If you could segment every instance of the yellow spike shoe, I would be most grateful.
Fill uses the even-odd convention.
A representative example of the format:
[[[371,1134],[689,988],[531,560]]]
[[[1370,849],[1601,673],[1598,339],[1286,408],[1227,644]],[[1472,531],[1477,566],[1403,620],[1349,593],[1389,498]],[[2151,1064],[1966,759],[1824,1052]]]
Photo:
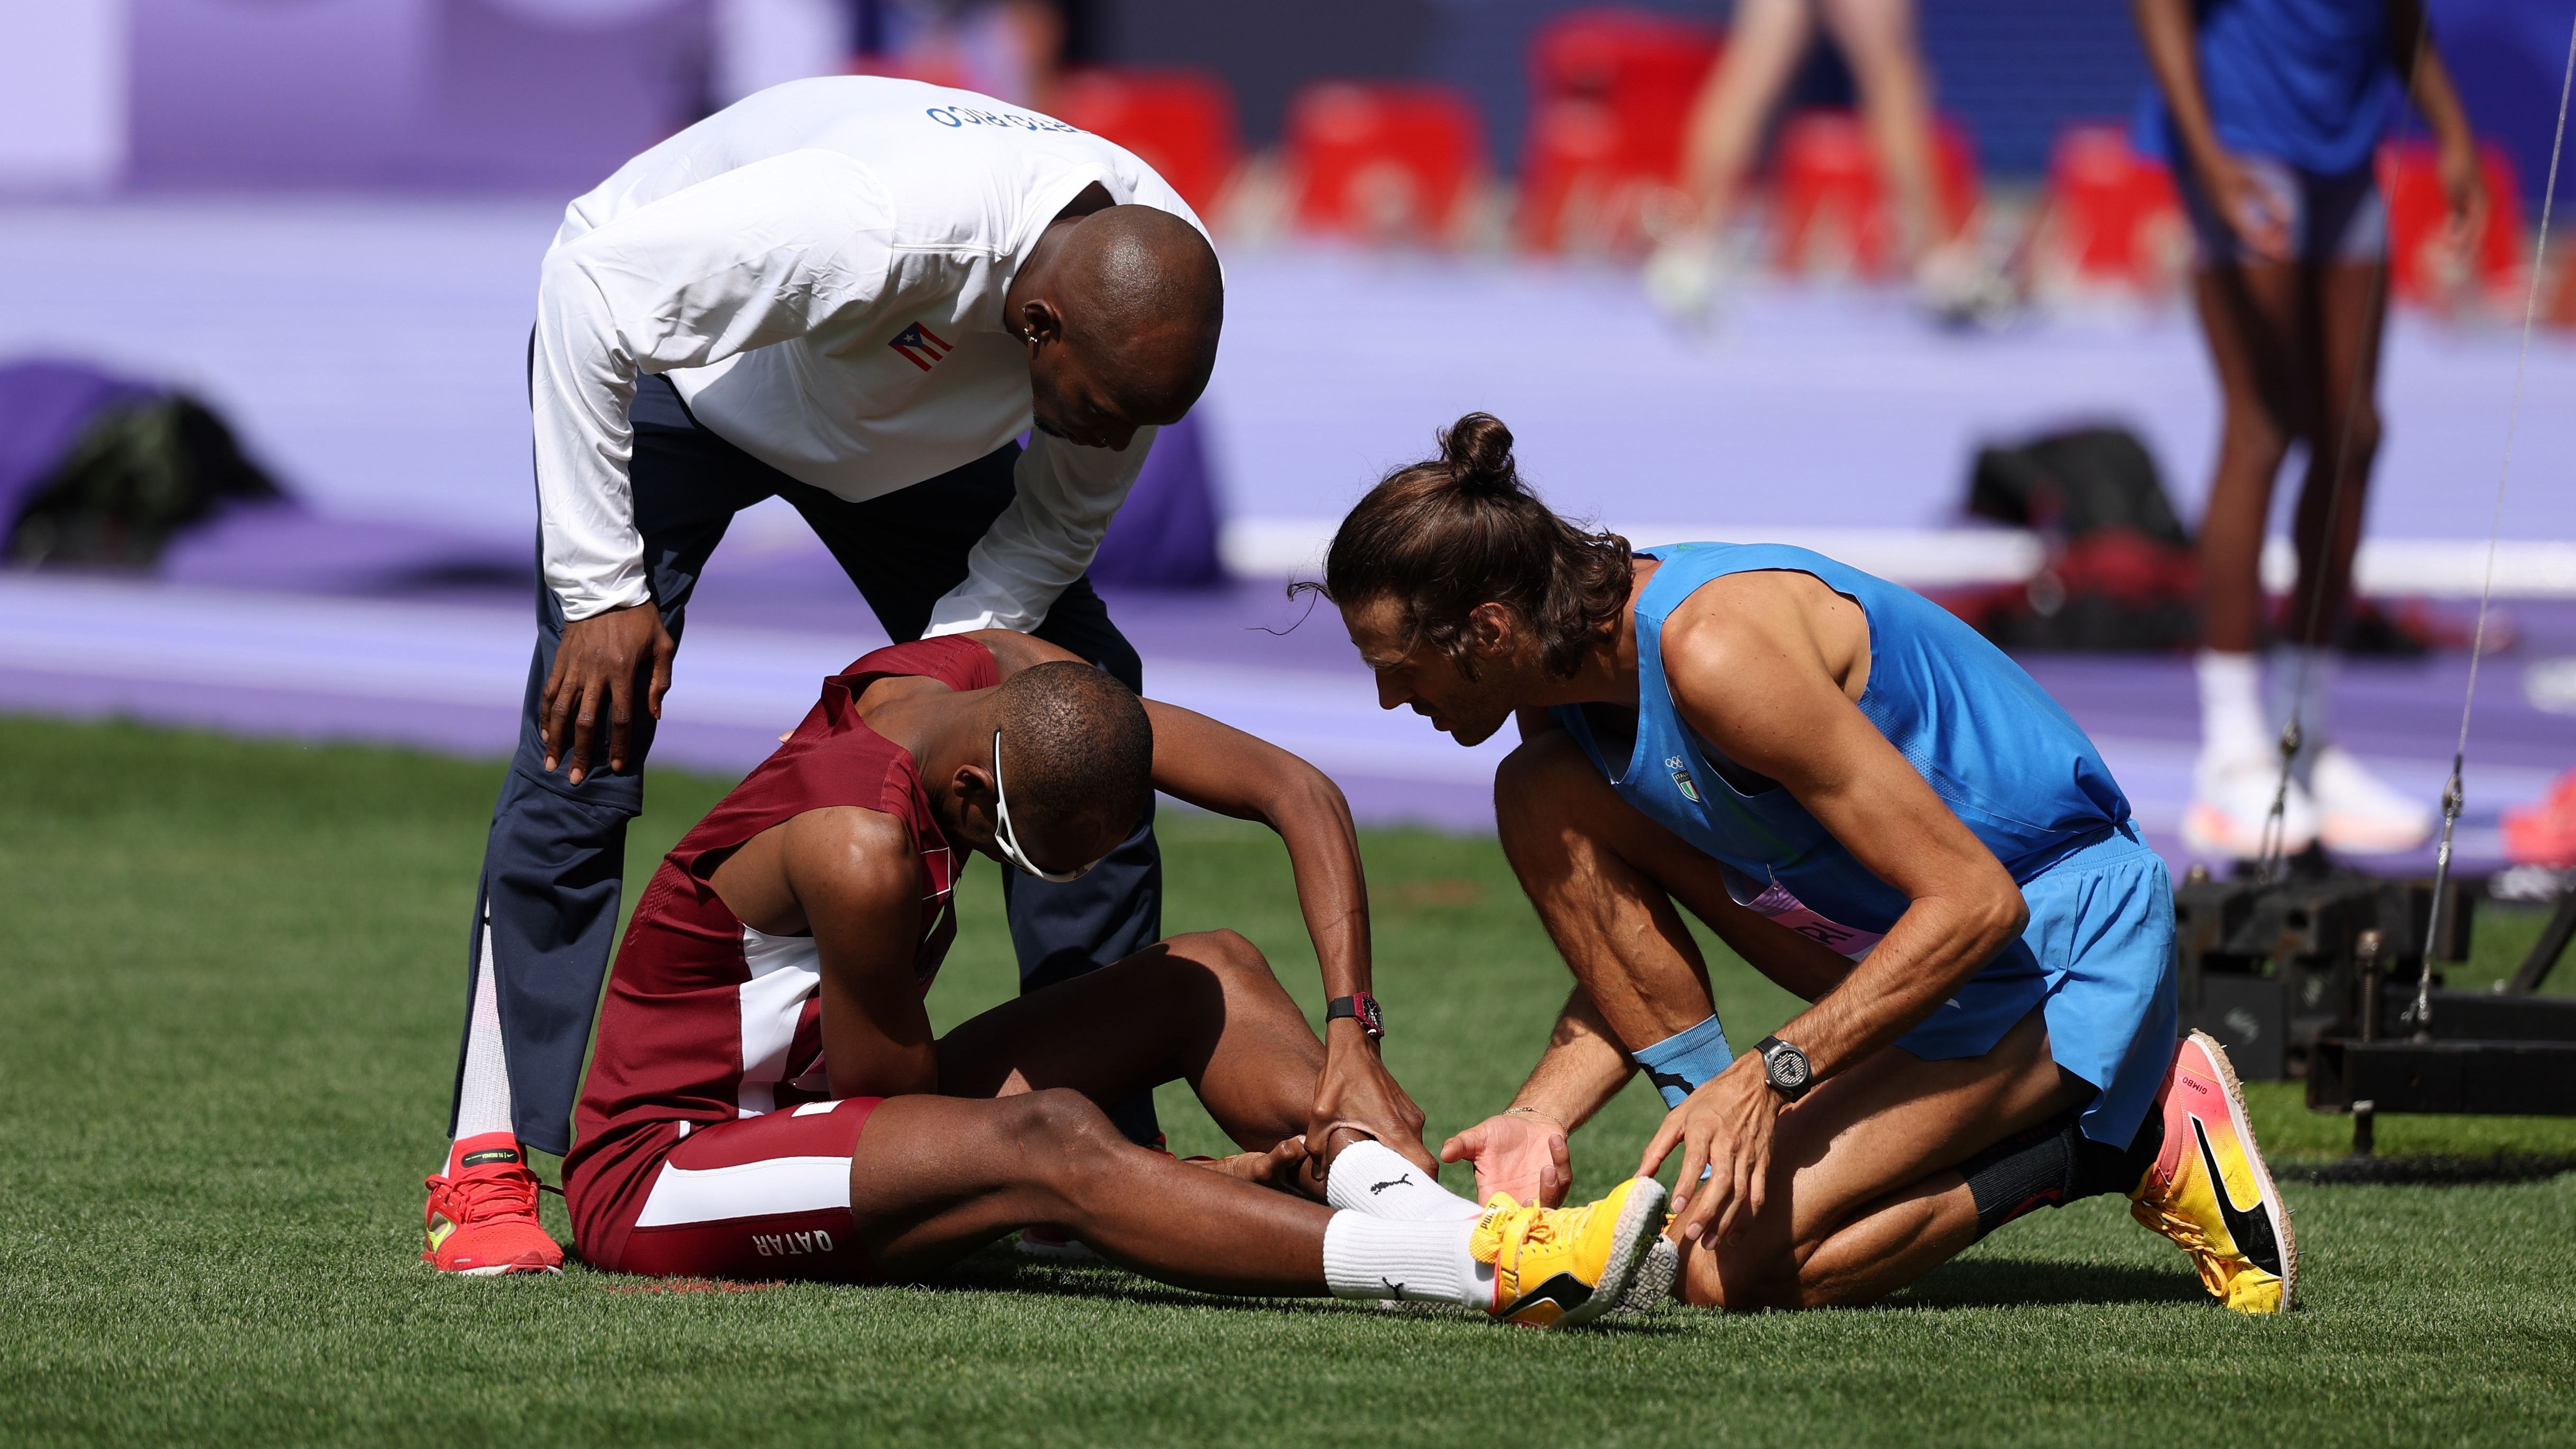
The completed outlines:
[[[1599,1201],[1580,1207],[1552,1209],[1518,1204],[1508,1194],[1497,1194],[1472,1230],[1470,1254],[1495,1268],[1494,1298],[1489,1313],[1499,1321],[1539,1328],[1565,1328],[1586,1323],[1617,1306],[1628,1291],[1661,1228],[1667,1190],[1652,1178],[1631,1178]]]
[[[2244,1109],[2241,1086],[2222,1047],[2206,1033],[2195,1031],[2181,1043],[2154,1108],[2164,1119],[2164,1140],[2157,1160],[2131,1194],[2133,1218],[2176,1243],[2192,1260],[2206,1288],[2231,1310],[2250,1314],[2286,1312],[2292,1305],[2299,1257],[2290,1217],[2263,1160]]]

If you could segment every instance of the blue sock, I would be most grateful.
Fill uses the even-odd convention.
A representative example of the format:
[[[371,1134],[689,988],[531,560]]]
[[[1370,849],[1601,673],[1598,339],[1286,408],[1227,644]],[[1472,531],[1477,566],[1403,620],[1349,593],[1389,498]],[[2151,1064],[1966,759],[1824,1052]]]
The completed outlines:
[[[1692,1092],[1725,1069],[1735,1059],[1718,1018],[1713,1014],[1696,1025],[1633,1053],[1669,1108],[1677,1107]]]

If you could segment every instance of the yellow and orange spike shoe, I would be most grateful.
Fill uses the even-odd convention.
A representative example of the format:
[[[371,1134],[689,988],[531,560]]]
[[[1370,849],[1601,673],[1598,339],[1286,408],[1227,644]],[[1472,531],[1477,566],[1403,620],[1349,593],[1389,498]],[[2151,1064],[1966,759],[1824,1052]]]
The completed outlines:
[[[1507,1194],[1497,1194],[1471,1232],[1470,1253],[1495,1268],[1494,1298],[1489,1311],[1496,1320],[1530,1327],[1567,1328],[1588,1322],[1617,1306],[1628,1291],[1662,1226],[1667,1192],[1658,1181],[1642,1177],[1628,1179],[1603,1199],[1581,1207],[1555,1209],[1520,1205]]]
[[[440,1271],[475,1276],[561,1272],[563,1251],[542,1226],[538,1214],[538,1183],[512,1133],[499,1132],[458,1139],[452,1144],[445,1173],[425,1179],[429,1195],[425,1210],[426,1247],[421,1257]]]
[[[2174,1242],[2192,1259],[2206,1288],[2231,1310],[2251,1314],[2287,1312],[2292,1306],[2299,1257],[2291,1221],[2257,1146],[2243,1104],[2242,1088],[2222,1047],[2206,1033],[2195,1031],[2180,1044],[2154,1108],[2162,1117],[2165,1135],[2157,1160],[2131,1194],[2133,1218]]]

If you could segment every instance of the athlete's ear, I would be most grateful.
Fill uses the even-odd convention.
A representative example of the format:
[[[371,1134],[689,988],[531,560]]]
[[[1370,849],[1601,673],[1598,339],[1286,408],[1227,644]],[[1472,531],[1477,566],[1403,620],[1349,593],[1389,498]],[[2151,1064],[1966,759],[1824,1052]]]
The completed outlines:
[[[1033,298],[1023,304],[1013,321],[1022,341],[1031,345],[1062,342],[1065,337],[1065,318],[1055,303],[1045,298]]]
[[[1472,609],[1467,617],[1465,633],[1467,643],[1474,653],[1491,657],[1504,657],[1512,652],[1518,633],[1518,619],[1509,607],[1499,602],[1487,602]]]

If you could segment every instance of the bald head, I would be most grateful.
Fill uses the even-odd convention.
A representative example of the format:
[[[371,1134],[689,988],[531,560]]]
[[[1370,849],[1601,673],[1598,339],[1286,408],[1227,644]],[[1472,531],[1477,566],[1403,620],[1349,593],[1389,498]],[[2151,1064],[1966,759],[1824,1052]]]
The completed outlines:
[[[1061,287],[1070,342],[1093,361],[1120,410],[1142,421],[1177,420],[1203,392],[1215,360],[1223,317],[1222,279],[1217,258],[1206,238],[1192,225],[1169,212],[1138,204],[1105,208],[1082,219],[1069,236]]]
[[[1005,304],[1015,330],[1058,349],[1041,346],[1031,363],[1039,426],[1081,442],[1118,447],[1136,427],[1174,423],[1196,402],[1212,372],[1223,321],[1222,276],[1215,252],[1196,226],[1171,213],[1143,205],[1112,205],[1061,223]]]

